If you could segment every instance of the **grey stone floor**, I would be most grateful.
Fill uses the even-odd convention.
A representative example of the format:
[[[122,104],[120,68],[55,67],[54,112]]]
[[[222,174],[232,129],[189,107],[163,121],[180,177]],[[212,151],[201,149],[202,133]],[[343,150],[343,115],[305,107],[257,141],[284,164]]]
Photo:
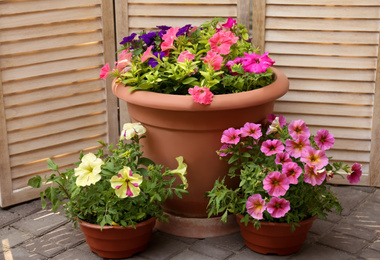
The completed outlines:
[[[380,259],[380,189],[371,187],[349,186],[331,186],[337,194],[344,209],[340,216],[332,212],[326,220],[316,220],[302,249],[296,254],[288,256],[262,255],[254,252],[246,247],[240,233],[215,238],[197,239],[178,237],[155,231],[149,247],[145,252],[135,255],[130,259],[141,260],[184,260],[191,259],[198,260],[227,259],[232,260],[255,259],[305,259],[310,260],[317,259],[333,260],[354,259]],[[62,214],[52,212],[48,210],[41,210],[39,200],[34,200],[29,202],[7,208],[0,209],[0,238],[2,242],[0,249],[0,259],[13,260],[33,260],[40,259],[71,260],[76,259],[83,260],[102,259],[90,251],[80,230],[73,227]]]

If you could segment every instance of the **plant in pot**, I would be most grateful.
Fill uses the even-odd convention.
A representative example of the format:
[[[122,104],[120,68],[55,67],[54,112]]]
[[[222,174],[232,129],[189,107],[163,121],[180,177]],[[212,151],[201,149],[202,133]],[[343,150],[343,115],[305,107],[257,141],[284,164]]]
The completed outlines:
[[[173,197],[173,193],[179,197],[186,193],[187,183],[185,176],[187,167],[182,156],[177,157],[178,167],[174,170],[170,170],[161,165],[156,164],[150,159],[143,156],[141,141],[145,136],[146,128],[139,123],[128,123],[124,125],[119,142],[116,146],[108,145],[100,141],[104,148],[99,148],[96,153],[80,154],[80,161],[74,164],[78,167],[61,172],[58,165],[49,159],[48,168],[56,172],[43,178],[38,175],[30,179],[28,184],[35,188],[39,188],[44,184],[49,185],[41,194],[42,208],[46,207],[45,198],[51,201],[53,212],[57,211],[62,204],[68,218],[73,222],[75,226],[79,225],[91,250],[103,258],[125,258],[145,250],[147,246],[157,219],[161,221],[169,221],[163,211],[162,205],[168,197]],[[177,178],[173,175],[178,175],[183,183],[175,185],[173,181]]]
[[[206,195],[209,199],[209,216],[223,214],[222,220],[225,221],[229,213],[235,214],[247,247],[259,253],[285,255],[295,253],[300,249],[313,222],[317,217],[324,218],[334,209],[340,213],[342,208],[337,198],[329,188],[328,183],[330,179],[346,171],[349,183],[357,183],[362,173],[360,164],[356,163],[351,166],[338,162],[331,162],[325,152],[332,147],[335,141],[333,135],[324,129],[319,130],[315,136],[311,135],[304,121],[296,120],[287,125],[284,117],[270,115],[269,124],[263,126],[259,124],[247,123],[240,128],[229,128],[223,132],[221,139],[223,145],[218,152],[221,159],[227,160],[230,166],[229,175],[233,178],[239,179],[240,183],[236,189],[231,189],[225,185],[224,179],[217,180],[213,188]]]
[[[253,46],[250,42],[247,29],[233,19],[216,18],[197,27],[189,24],[182,27],[157,26],[157,31],[134,33],[122,40],[118,61],[112,69],[107,63],[101,71],[100,78],[113,77],[112,89],[114,94],[127,102],[128,111],[132,122],[142,122],[151,134],[143,140],[145,153],[158,163],[171,166],[173,155],[180,154],[184,156],[189,167],[187,177],[189,185],[189,193],[180,200],[176,198],[167,200],[164,206],[165,212],[169,213],[170,225],[157,225],[160,230],[176,235],[191,237],[206,237],[222,235],[236,231],[237,226],[233,219],[230,228],[224,227],[220,229],[214,226],[220,224],[220,220],[208,219],[206,210],[207,200],[204,196],[205,192],[211,189],[215,180],[226,175],[229,168],[214,155],[219,146],[220,132],[229,126],[237,127],[250,120],[254,122],[264,122],[268,114],[273,111],[274,101],[288,91],[289,84],[286,76],[279,70],[272,67],[274,62],[267,54],[258,54],[259,49]],[[225,180],[230,186],[236,185],[231,181]]]

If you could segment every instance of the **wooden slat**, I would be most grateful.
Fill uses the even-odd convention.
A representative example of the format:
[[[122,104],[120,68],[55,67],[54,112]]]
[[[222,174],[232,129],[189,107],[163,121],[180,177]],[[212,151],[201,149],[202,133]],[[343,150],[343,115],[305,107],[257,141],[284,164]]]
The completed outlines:
[[[308,125],[309,129],[312,133],[316,134],[317,131],[322,128],[325,128],[334,135],[335,138],[356,139],[366,140],[370,140],[371,138],[371,129],[357,128],[343,128],[332,126],[324,127],[326,126],[316,126]],[[299,120],[302,117],[298,117]]]
[[[29,13],[13,15],[4,15],[0,16],[0,29],[6,29],[26,26],[37,25],[48,23],[51,23],[67,21],[80,20],[88,18],[101,17],[101,14],[99,6],[89,6],[91,7],[86,7],[71,9],[54,10],[50,11],[42,12]]]
[[[354,162],[362,163],[366,162],[367,163],[370,161],[369,154],[368,152],[358,151],[337,150],[329,150],[328,155],[328,156],[332,156],[334,160],[339,161],[343,161],[355,163]]]
[[[379,6],[379,4],[378,0],[359,0],[361,1],[353,0],[343,0],[345,1],[339,0],[267,0],[267,3],[270,4],[292,5],[332,5],[341,6],[339,5],[348,6]]]
[[[253,37],[252,38],[252,42],[253,46],[258,47],[260,48],[262,53],[265,49],[265,37],[266,39],[265,21],[266,7],[265,0],[256,0],[252,2],[252,33]]]
[[[160,17],[170,16],[181,17],[189,16],[189,12],[192,16],[201,17],[209,17],[211,12],[217,14],[218,17],[237,17],[237,9],[236,5],[211,5],[207,6],[199,5],[192,5],[186,6],[186,12],[184,12],[184,5],[175,4],[167,5],[163,5],[161,4],[152,6],[148,9],[146,5],[140,4],[131,4],[131,2],[128,6],[128,16],[148,16],[147,19],[153,19],[149,17],[155,16]]]
[[[346,139],[336,139],[338,138],[335,139],[334,150],[343,150],[360,151],[369,152],[371,148],[371,140],[366,140]]]
[[[209,19],[208,19],[204,17],[156,17],[153,19],[148,19],[145,17],[135,16],[131,16],[129,19],[129,28],[130,28],[136,31],[137,30],[147,29],[146,28],[152,29],[159,25],[175,26],[179,26],[180,27],[185,25],[190,24],[194,26],[198,26],[202,24]],[[209,18],[211,18],[212,19],[211,15]]]
[[[325,6],[301,6],[303,5],[295,6],[275,5],[277,6],[267,5],[267,11],[266,13],[267,17],[288,17],[317,18],[339,18],[368,19],[380,19],[380,14],[376,8],[368,7],[359,7]]]
[[[186,4],[190,5],[195,3],[194,2],[190,0],[159,0],[161,1],[153,0],[128,0],[129,3],[134,4]],[[236,4],[238,0],[213,0],[212,3],[212,4],[216,5],[221,4]],[[197,4],[210,4],[210,0],[197,0],[196,3]]]

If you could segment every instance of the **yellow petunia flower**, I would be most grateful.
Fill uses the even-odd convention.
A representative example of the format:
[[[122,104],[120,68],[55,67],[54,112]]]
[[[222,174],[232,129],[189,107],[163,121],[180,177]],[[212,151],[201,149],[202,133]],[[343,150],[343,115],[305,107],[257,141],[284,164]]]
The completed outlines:
[[[132,172],[130,168],[126,166],[124,166],[124,168],[119,171],[117,175],[113,176],[110,181],[111,183],[112,188],[114,188],[116,194],[119,198],[134,197],[139,195],[140,191],[139,185],[142,183],[143,179],[142,175],[136,174],[132,174]]]
[[[101,173],[101,167],[104,163],[101,159],[96,157],[93,153],[88,153],[82,157],[81,163],[78,167],[74,169],[75,175],[76,177],[77,175],[76,184],[78,186],[89,186],[98,182],[101,178],[100,171]]]

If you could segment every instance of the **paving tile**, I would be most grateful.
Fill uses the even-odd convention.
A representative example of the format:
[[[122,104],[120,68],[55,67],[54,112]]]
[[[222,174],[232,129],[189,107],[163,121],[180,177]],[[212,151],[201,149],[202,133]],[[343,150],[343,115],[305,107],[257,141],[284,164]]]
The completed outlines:
[[[166,236],[164,236],[158,232],[154,232],[151,240],[146,251],[138,255],[142,257],[149,259],[156,260],[169,259],[169,258],[178,254],[186,250],[188,246],[187,244],[170,238]]]
[[[225,259],[233,254],[234,253],[230,251],[222,248],[217,247],[213,245],[209,244],[203,240],[198,240],[197,242],[192,245],[189,249],[192,251],[194,251],[207,256],[217,259]]]
[[[328,221],[317,219],[313,222],[312,228],[311,226],[310,232],[320,235],[322,235],[330,231],[332,231],[331,230],[335,224]]]
[[[372,241],[377,237],[377,233],[375,230],[371,230],[362,228],[355,226],[343,223],[339,224],[340,225],[335,226],[334,231],[335,231],[346,234],[363,239],[364,239],[368,241]]]
[[[230,260],[253,260],[251,259],[258,260],[280,260],[289,259],[289,256],[268,255],[265,255],[257,253],[248,248],[244,248],[244,249],[238,252],[234,252],[236,253],[231,257],[227,259]]]
[[[18,229],[31,233],[36,236],[40,236],[68,222],[67,218],[57,213],[54,213],[50,210],[42,210],[38,212],[24,218],[17,222],[12,225]]]
[[[349,186],[331,186],[331,190],[336,194],[343,208],[342,214],[343,216],[347,216],[350,212],[358,206],[359,206],[362,201],[370,195],[369,193],[357,189],[353,189]]]
[[[375,202],[376,203],[380,203],[380,189],[378,189],[369,197],[369,201]]]
[[[19,215],[16,214],[2,209],[0,207],[0,228],[2,228],[6,226],[19,220],[20,219]]]
[[[359,190],[369,193],[374,193],[377,189],[376,187],[360,186],[355,185],[351,186],[348,187],[351,187],[353,189]]]
[[[378,239],[377,240],[373,242],[369,248],[380,252],[380,238]]]
[[[23,248],[19,247],[16,248],[12,248],[11,250],[3,252],[4,253],[0,254],[0,260],[12,260],[10,259],[17,260],[25,260],[23,259],[32,260],[43,260],[47,258],[43,256],[33,252],[30,252]]]
[[[208,238],[204,239],[205,242],[218,247],[228,249],[226,250],[234,251],[238,251],[245,246],[244,241],[239,232],[234,234],[225,236],[212,238]]]
[[[348,252],[354,254],[358,253],[361,250],[365,247],[371,245],[368,241],[337,232],[333,231],[319,239],[317,242],[330,247]]]
[[[11,227],[7,227],[0,230],[0,239],[2,244],[0,248],[0,252],[7,249],[11,248],[28,240],[32,238],[32,234],[26,233],[18,230]]]
[[[26,242],[22,245],[25,249],[31,252],[37,253],[50,258],[55,256],[65,251],[65,248],[53,242],[46,239],[41,238],[37,238],[30,241]]]
[[[41,201],[40,199],[36,199],[31,201],[18,204],[14,206],[9,207],[7,210],[11,212],[15,213],[22,217],[24,217],[32,214],[42,210]]]
[[[380,233],[380,203],[375,203],[371,201],[367,201],[359,208],[344,220],[344,223],[357,226],[363,228],[374,230],[378,233]]]
[[[200,253],[188,250],[185,251],[180,253],[172,258],[169,259],[173,260],[216,260],[217,258],[210,257]]]
[[[52,231],[41,237],[39,239],[55,243],[65,248],[70,248],[83,243],[84,241],[85,243],[85,237],[83,233],[78,229],[73,228],[71,223],[69,223],[56,229]]]
[[[158,231],[154,231],[159,233],[163,236],[167,236],[166,237],[180,241],[190,245],[193,244],[199,240],[200,239],[194,238],[182,237],[176,236],[163,232],[156,230]]]
[[[360,258],[361,257],[365,259],[372,260],[380,259],[380,252],[378,251],[377,251],[370,249],[366,249],[360,254]]]
[[[63,253],[51,258],[51,260],[97,260],[102,259],[97,255],[93,253],[90,250],[88,253],[78,249],[74,248],[66,251]]]
[[[337,260],[347,260],[352,259],[353,256],[345,252],[332,248],[321,245],[313,244],[315,245],[311,246],[303,247],[297,254],[291,255],[289,259],[292,260],[305,260],[303,259],[312,260],[319,260],[323,259],[330,260],[330,259]]]

